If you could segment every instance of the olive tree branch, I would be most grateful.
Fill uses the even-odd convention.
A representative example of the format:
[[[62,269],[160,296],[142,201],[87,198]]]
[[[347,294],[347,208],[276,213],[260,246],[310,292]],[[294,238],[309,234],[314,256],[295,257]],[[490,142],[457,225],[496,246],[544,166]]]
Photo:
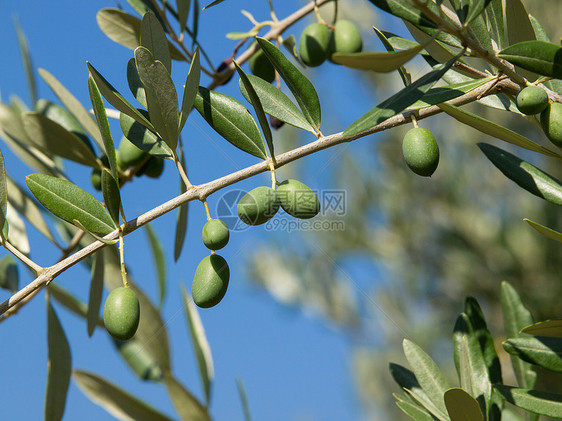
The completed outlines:
[[[199,185],[194,185],[182,194],[129,221],[121,227],[122,233],[126,235],[186,203],[195,200],[203,201],[210,195],[224,188],[263,172],[270,171],[270,160],[265,160],[256,164],[212,181]],[[280,167],[307,156],[328,148],[347,142],[351,142],[372,134],[410,123],[412,111],[405,111],[392,117],[369,129],[352,136],[344,136],[342,132],[318,138],[314,141],[300,147],[276,156],[276,168]],[[49,267],[43,268],[38,277],[13,295],[7,300],[0,304],[0,316],[44,287],[59,275],[82,260],[106,246],[101,241],[96,241]],[[447,103],[458,106],[476,101],[482,95],[491,95],[504,91],[511,94],[518,91],[519,86],[510,80],[506,78],[500,80],[494,79],[471,91]],[[440,113],[443,111],[437,106],[431,106],[415,111],[416,119],[420,120]],[[117,229],[103,238],[107,240],[113,240],[118,238],[119,229]],[[7,313],[0,318],[0,322],[6,319],[11,313]]]

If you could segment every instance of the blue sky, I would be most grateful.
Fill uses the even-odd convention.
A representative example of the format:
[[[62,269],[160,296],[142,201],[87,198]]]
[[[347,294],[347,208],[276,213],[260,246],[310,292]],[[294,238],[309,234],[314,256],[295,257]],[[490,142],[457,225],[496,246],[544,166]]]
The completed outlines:
[[[211,411],[216,420],[243,420],[243,415],[236,387],[236,377],[243,380],[254,420],[327,420],[362,419],[351,373],[351,344],[348,338],[319,319],[280,305],[264,291],[251,286],[240,263],[265,238],[262,227],[231,234],[231,243],[221,253],[231,265],[231,283],[224,301],[214,309],[200,311],[214,357],[215,373]],[[115,1],[94,2],[63,0],[48,3],[37,0],[14,2],[0,0],[0,33],[2,49],[0,60],[0,91],[4,102],[15,93],[29,105],[29,97],[12,19],[17,16],[29,42],[34,67],[45,68],[59,79],[84,105],[88,106],[86,60],[90,62],[123,93],[130,98],[126,83],[125,69],[132,52],[112,42],[101,33],[95,21],[96,12],[103,7],[115,7]],[[0,325],[2,335],[0,397],[3,419],[42,419],[46,371],[46,313],[44,296],[42,292],[16,316]],[[179,379],[200,398],[202,393],[180,298],[179,284],[183,283],[189,289],[196,264],[209,253],[201,242],[200,234],[205,218],[202,204],[191,203],[188,234],[182,257],[175,265],[170,257],[168,264],[168,294],[163,315],[170,336],[174,371]],[[175,414],[163,387],[138,381],[118,356],[104,331],[97,330],[91,339],[87,336],[85,322],[55,304],[70,342],[74,367],[98,373],[170,415]],[[208,181],[255,163],[256,159],[238,151],[212,131],[199,116],[192,115],[183,131],[189,175],[194,184]],[[324,133],[339,131],[375,103],[375,95],[361,90],[361,81],[349,82],[351,71],[328,64],[307,74],[329,88],[320,92],[321,103],[338,105],[325,111]],[[201,40],[208,48],[215,64],[230,55],[235,42],[223,38],[226,32],[243,30],[250,27],[239,12],[241,2],[228,1],[201,14]],[[178,191],[178,175],[168,162],[161,180],[142,179],[126,187],[122,193],[126,212],[129,219],[173,197]],[[139,230],[125,238],[126,261],[135,280],[153,299],[157,299],[157,282],[145,233]],[[112,419],[104,410],[90,401],[71,383],[64,419],[85,421]],[[328,187],[330,167],[324,164],[337,156],[337,151],[328,150],[307,159],[302,181],[317,189]],[[60,276],[56,281],[86,301],[90,274],[79,264]],[[33,258],[46,267],[58,259],[57,251],[29,227]],[[154,226],[166,250],[172,250],[176,212],[154,221]],[[5,156],[7,171],[23,184],[23,178],[32,170],[17,163],[5,146],[0,146]],[[67,168],[74,182],[93,192],[89,184],[89,170],[70,164]],[[267,19],[267,2],[255,0],[242,5],[259,19]],[[303,3],[298,1],[275,1],[277,15],[282,18]],[[269,175],[259,175],[232,187],[248,190],[269,182]],[[177,89],[185,78],[187,66],[175,62],[173,74]],[[37,74],[40,98],[56,99]],[[240,98],[236,79],[220,91]],[[20,266],[21,285],[31,281],[29,274]],[[220,192],[208,200],[214,214]],[[279,171],[283,179],[291,175],[291,165]],[[122,134],[114,123],[112,129],[116,143]],[[284,128],[284,136],[298,136],[291,128]],[[5,291],[0,291],[2,301],[9,297]],[[363,148],[369,142],[359,142],[356,147]],[[302,23],[295,28],[296,35],[303,27]],[[313,140],[305,134],[301,142]]]

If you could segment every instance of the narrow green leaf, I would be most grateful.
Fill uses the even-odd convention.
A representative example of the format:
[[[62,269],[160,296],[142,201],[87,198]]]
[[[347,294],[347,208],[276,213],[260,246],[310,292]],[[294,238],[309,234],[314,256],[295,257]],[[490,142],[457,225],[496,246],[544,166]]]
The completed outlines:
[[[302,113],[286,95],[270,83],[254,75],[247,75],[248,79],[252,85],[262,104],[264,112],[288,124],[314,133],[314,129],[306,119]],[[243,84],[239,86],[243,96],[249,101],[250,98]]]
[[[196,357],[200,376],[205,396],[207,406],[210,406],[211,394],[211,386],[214,376],[214,369],[212,356],[210,347],[206,337],[205,331],[196,307],[184,286],[182,284],[181,288],[184,308],[187,318],[188,326]]]
[[[554,230],[538,223],[533,221],[526,218],[524,218],[524,221],[527,222],[530,226],[543,235],[547,237],[557,241],[562,242],[562,233]]]
[[[494,388],[509,402],[518,407],[533,413],[555,418],[562,418],[562,395],[534,390],[519,388],[503,385],[494,385]]]
[[[562,78],[562,49],[559,45],[548,42],[532,40],[533,41],[524,41],[510,46],[499,52],[498,56],[510,62],[515,65],[538,74],[559,79]]]
[[[66,108],[76,119],[84,129],[96,142],[101,147],[105,146],[104,145],[98,126],[89,113],[82,105],[54,76],[44,69],[38,69],[39,73],[44,80]]]
[[[0,260],[0,287],[11,291],[14,293],[18,291],[19,279],[19,274],[16,262],[14,258],[10,255],[4,255]]]
[[[101,182],[102,192],[105,204],[110,216],[117,227],[119,224],[119,213],[121,206],[121,199],[119,185],[118,183],[111,174],[105,167],[101,172]]]
[[[395,401],[396,405],[407,415],[411,418],[416,421],[433,421],[436,419],[430,415],[425,409],[419,406],[406,401]]]
[[[55,283],[51,282],[48,287],[48,291],[57,302],[73,313],[85,319],[87,318],[88,310],[88,306],[66,290]],[[104,327],[103,319],[99,318],[96,324],[101,327]]]
[[[122,113],[123,113],[131,117],[141,124],[153,131],[157,131],[156,130],[150,121],[127,101],[93,66],[87,62],[88,69],[103,97],[113,106]]]
[[[491,35],[483,16],[479,15],[473,17],[471,21],[468,25],[467,30],[468,34],[478,43],[480,47],[486,50],[491,53],[494,49],[492,43]]]
[[[247,109],[239,102],[235,99],[226,95],[200,86],[194,103],[194,107],[214,130],[232,144],[242,150],[252,155],[263,159],[267,158],[264,142],[255,121]]]
[[[292,34],[285,38],[284,38],[282,43],[283,45],[295,60],[302,64],[302,60],[301,60],[297,50],[297,41],[294,35]]]
[[[375,32],[381,41],[388,52],[394,52],[395,48],[389,40],[386,35],[387,33],[380,31],[375,27],[373,26]],[[397,69],[399,73],[405,86],[409,85],[411,82],[411,76],[406,70],[405,66],[401,66]],[[415,43],[414,47],[419,44]],[[404,49],[411,48],[409,47]]]
[[[403,0],[371,0],[369,1],[379,8],[389,13],[415,25],[421,30],[429,35],[433,35],[439,31],[435,24],[425,15]],[[448,34],[442,32],[436,37],[439,39],[449,44],[457,47],[461,47],[459,40]],[[437,5],[433,2],[428,2],[427,5],[435,14],[440,15],[440,12]]]
[[[0,227],[4,227],[6,220],[7,215],[8,195],[8,191],[6,174],[5,169],[4,160],[2,152],[0,150]],[[0,230],[0,236],[2,239],[2,243],[5,239],[3,234]]]
[[[527,12],[521,0],[505,0],[505,18],[509,44],[512,45],[523,41],[534,40],[535,38],[534,31]]]
[[[484,421],[484,417],[481,411],[479,404],[471,395],[461,388],[451,388],[445,392],[444,397],[445,404],[451,421]]]
[[[430,89],[422,98],[407,108],[407,110],[415,110],[442,103],[463,95],[496,78],[492,76],[490,77],[467,81],[449,85]]]
[[[94,254],[91,275],[88,306],[87,315],[87,332],[89,337],[91,337],[100,319],[99,312],[102,298],[103,288],[103,276],[104,268],[103,253],[98,252]]]
[[[165,67],[170,74],[171,70],[171,63],[170,52],[168,46],[168,40],[161,23],[152,11],[148,11],[144,15],[141,22],[140,35],[140,45],[150,51],[154,59],[160,61]]]
[[[131,58],[127,64],[127,77],[128,85],[133,95],[137,100],[143,107],[147,108],[146,95],[144,87],[140,79],[136,65],[135,59]]]
[[[279,74],[293,94],[300,108],[308,122],[317,130],[320,126],[321,120],[321,109],[319,99],[316,91],[312,83],[287,59],[277,47],[270,42],[260,37],[255,37],[258,43]]]
[[[504,281],[501,285],[501,300],[504,322],[504,328],[506,336],[512,338],[521,337],[520,330],[527,326],[533,324],[533,319],[530,312],[521,302],[519,295],[511,285]],[[524,362],[520,359],[516,357],[510,357],[516,376],[519,385],[524,388],[533,388],[536,378],[536,374],[533,370],[530,364]]]
[[[34,104],[37,102],[37,91],[34,72],[32,64],[31,56],[29,52],[28,44],[24,33],[19,23],[18,19],[14,18],[14,24],[18,40],[19,48],[21,53],[25,71],[27,80],[28,87],[30,92],[31,99],[31,103]]]
[[[127,0],[127,1],[132,8],[141,16],[143,16],[149,11],[153,12],[158,18],[158,11],[155,7],[153,2],[150,0]]]
[[[434,70],[425,75],[375,107],[369,111],[349,126],[344,132],[344,136],[352,136],[371,128],[402,111],[422,97],[445,73],[456,61],[458,57],[451,60],[446,64],[441,66],[440,70]]]
[[[25,224],[23,220],[14,208],[8,203],[7,210],[7,217],[5,225],[3,228],[3,234],[12,245],[24,254],[30,254],[30,245]]]
[[[503,0],[492,0],[488,5],[485,10],[486,20],[488,24],[492,38],[495,42],[497,46],[497,49],[502,49],[504,42],[504,21],[503,4]]]
[[[242,380],[239,378],[237,378],[237,387],[239,394],[241,402],[243,408],[244,416],[245,421],[251,421],[251,415],[244,386]]]
[[[470,4],[467,18],[466,19],[466,23],[469,23],[479,16],[481,16],[484,11],[484,10],[491,2],[491,0],[469,0]]]
[[[443,396],[445,392],[449,387],[448,383],[439,369],[432,359],[418,345],[404,338],[403,344],[404,352],[409,364],[413,371],[421,387],[436,407],[442,412],[446,412]]]
[[[26,177],[26,182],[28,187],[35,197],[54,215],[71,223],[76,219],[87,229],[94,233],[106,235],[113,231],[116,227],[111,217],[100,202],[93,196],[70,182],[54,177],[43,174],[33,174]]]
[[[186,28],[189,15],[189,12],[191,4],[191,0],[176,0],[176,7],[178,15],[178,21],[180,25],[180,33],[183,33]]]
[[[170,397],[177,413],[183,421],[210,421],[211,419],[205,407],[179,382],[171,375],[166,376],[164,380]]]
[[[94,153],[88,146],[83,143],[81,139],[57,123],[49,119],[40,113],[32,112],[27,112],[22,115],[22,120],[25,131],[33,146],[46,153],[51,153],[72,161],[95,168],[99,168],[99,164]]]
[[[176,263],[181,254],[185,240],[187,230],[189,206],[190,201],[179,207],[177,213],[174,246],[174,260]],[[184,169],[186,168],[182,140],[180,135],[179,142],[179,159],[180,163]],[[179,177],[180,189],[180,194],[186,193],[187,188],[181,176]]]
[[[179,133],[182,130],[192,109],[197,93],[200,80],[200,66],[199,49],[197,48],[193,54],[189,70],[185,84],[184,89],[181,108],[180,118]]]
[[[171,159],[173,158],[173,154],[170,148],[158,135],[126,114],[122,113],[120,115],[120,127],[125,137],[132,143],[140,149],[154,156],[162,158]],[[143,114],[149,114],[143,110],[138,110]]]
[[[61,420],[64,414],[65,406],[71,371],[71,351],[66,336],[58,318],[48,298],[47,298],[48,352],[47,379],[44,414],[46,420]]]
[[[539,366],[551,371],[558,372],[562,372],[562,338],[558,338],[537,336],[528,336],[516,338],[510,338],[503,343],[503,348],[510,354],[518,357],[531,364]]]
[[[549,36],[545,30],[537,19],[531,15],[529,15],[530,20],[535,34],[536,39],[540,41],[551,42],[551,40]],[[558,79],[555,79],[544,82],[544,85],[555,92],[562,93],[562,80]]]
[[[559,181],[527,162],[522,160],[516,156],[501,149],[491,145],[483,143],[478,143],[479,148],[494,165],[507,177],[529,192],[545,200],[558,205],[562,205],[562,186]]]
[[[143,343],[139,342],[135,337],[127,341],[112,340],[114,344],[121,356],[129,367],[140,379],[160,382],[163,378],[163,372],[156,360],[146,349]]]
[[[150,52],[145,47],[137,47],[135,50],[135,59],[140,78],[145,88],[147,102],[150,119],[157,132],[173,151],[176,149],[179,132],[179,109],[177,95],[174,85],[169,73],[161,62],[155,60]]]
[[[149,242],[156,269],[159,288],[159,303],[158,307],[162,309],[163,304],[166,294],[166,260],[162,245],[155,231],[149,223],[144,226]]]
[[[521,333],[525,333],[537,336],[549,337],[562,338],[562,319],[553,319],[555,320],[542,321],[526,327],[521,330]]]
[[[128,280],[130,287],[134,290],[138,297],[141,310],[140,322],[135,337],[147,352],[149,352],[163,372],[170,371],[170,355],[168,334],[160,313],[143,291],[138,287],[129,275]],[[106,287],[110,290],[122,286],[122,282],[118,252],[115,247],[106,247],[104,250],[104,280]]]
[[[91,75],[88,78],[88,85],[90,98],[96,119],[104,144],[105,155],[107,156],[112,176],[117,184],[119,179],[118,174],[118,166],[117,164],[115,148],[109,125],[105,108],[101,94],[96,83]]]
[[[484,118],[449,104],[442,103],[438,106],[445,112],[455,119],[484,133],[502,140],[520,147],[546,155],[561,158],[559,154],[546,148],[511,130],[490,121]]]
[[[453,338],[455,363],[460,380],[461,388],[467,391],[471,397],[477,400],[480,407],[481,413],[486,413],[491,394],[491,385],[488,371],[477,336],[475,334],[468,317],[464,312],[458,318],[455,324]]]
[[[236,69],[240,77],[239,85],[243,85],[253,107],[257,117],[265,139],[268,146],[271,157],[275,157],[273,141],[271,130],[260,99],[248,78],[248,77],[235,61],[233,61]]]
[[[73,219],[72,223],[81,230],[88,234],[90,236],[94,238],[94,240],[99,241],[107,245],[113,245],[117,243],[119,239],[108,240],[90,231],[81,224],[79,220]]]
[[[166,421],[171,421],[171,419],[147,404],[140,399],[132,395],[106,380],[92,373],[80,370],[73,370],[72,375],[73,379],[85,395],[91,400],[102,407],[113,416],[120,420]]]
[[[202,10],[204,10],[213,6],[218,5],[218,4],[223,2],[225,0],[216,0],[212,2],[211,3],[204,7],[203,8]]]

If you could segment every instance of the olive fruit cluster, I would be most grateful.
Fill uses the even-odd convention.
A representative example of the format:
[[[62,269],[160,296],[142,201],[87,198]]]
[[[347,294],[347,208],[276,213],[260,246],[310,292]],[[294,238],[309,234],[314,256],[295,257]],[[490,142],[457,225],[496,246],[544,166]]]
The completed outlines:
[[[430,131],[424,128],[417,127],[408,131],[403,139],[402,148],[404,158],[409,168],[415,173],[421,176],[430,177],[435,171],[439,162],[439,150],[438,145],[434,137]]]
[[[197,267],[192,284],[192,297],[196,305],[203,308],[207,308],[215,306],[222,300],[226,293],[228,287],[230,274],[229,267],[225,259],[221,256],[214,253],[214,251],[221,249],[226,246],[229,240],[229,230],[226,224],[220,219],[210,219],[204,226],[202,232],[202,239],[205,246],[213,251],[213,253],[202,260]]]
[[[303,31],[299,40],[299,53],[300,57],[305,64],[310,67],[314,67],[318,66],[331,57],[332,53],[336,52],[341,53],[356,53],[362,51],[362,39],[359,31],[353,22],[346,20],[338,20],[334,26],[333,31],[329,26],[319,23],[313,23],[307,26]]]
[[[110,292],[106,300],[104,306],[103,316],[105,327],[109,334],[114,338],[118,340],[125,341],[131,339],[137,331],[140,319],[140,307],[138,299],[134,291],[127,287],[119,287]]]
[[[237,207],[237,212],[240,219],[248,225],[260,225],[270,220],[277,212],[280,207],[291,216],[301,219],[308,219],[317,215],[320,210],[320,203],[316,194],[307,186],[298,180],[290,179],[284,181],[278,185],[277,190],[264,186],[258,187],[245,194],[240,200]]]

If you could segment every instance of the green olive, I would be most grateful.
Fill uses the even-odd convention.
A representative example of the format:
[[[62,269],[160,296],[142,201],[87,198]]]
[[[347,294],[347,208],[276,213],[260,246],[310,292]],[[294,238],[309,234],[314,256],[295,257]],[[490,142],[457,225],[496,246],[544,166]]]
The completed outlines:
[[[275,80],[275,69],[261,48],[259,48],[255,54],[249,59],[249,66],[252,73],[253,74],[271,83]]]
[[[320,210],[320,202],[315,192],[303,183],[297,180],[289,179],[281,183],[277,189],[277,195],[279,199],[281,207],[290,215],[301,219],[308,219],[317,215]]]
[[[338,20],[334,27],[334,48],[335,52],[344,54],[361,52],[362,48],[362,39],[359,31],[353,22],[346,20]]]
[[[147,155],[148,154],[137,147],[125,137],[123,137],[119,146],[117,152],[119,152],[120,167],[124,169],[134,166],[140,163],[144,160]]]
[[[551,142],[557,146],[562,148],[562,103],[550,103],[546,108],[541,114],[540,117],[541,125],[544,132]]]
[[[516,104],[519,111],[527,115],[533,115],[541,113],[548,105],[548,95],[545,90],[537,86],[529,86],[520,90],[516,98]]]
[[[91,181],[92,185],[96,190],[101,191],[101,171],[98,169],[94,169],[91,174]]]
[[[299,54],[303,62],[310,67],[316,67],[323,63],[331,54],[333,39],[333,35],[331,30],[326,25],[318,23],[312,23],[305,28],[302,33],[299,42]]]
[[[138,299],[134,291],[129,288],[124,287],[120,287],[112,290],[105,302],[103,316],[106,329],[113,338],[124,341],[133,337],[138,327],[140,319],[140,307]]]
[[[192,298],[196,305],[203,308],[208,308],[217,305],[222,299],[227,291],[230,273],[228,265],[225,259],[221,255],[212,254],[203,259],[197,267],[192,285]]]
[[[430,131],[424,128],[419,127],[409,130],[405,135],[402,146],[404,159],[411,170],[415,173],[422,176],[431,176],[437,168],[439,160],[439,150],[438,145],[434,137]]]
[[[250,191],[241,198],[237,206],[237,212],[241,220],[248,225],[260,225],[271,219],[276,213],[279,207],[279,201],[276,192],[271,187],[261,186]]]
[[[145,175],[152,178],[158,178],[162,174],[164,166],[164,159],[155,156],[151,156],[149,160],[142,167],[136,174],[138,176]]]
[[[226,246],[229,240],[229,230],[225,222],[221,220],[217,219],[212,219],[205,224],[202,231],[202,237],[204,245],[211,250],[217,250],[221,249]]]

